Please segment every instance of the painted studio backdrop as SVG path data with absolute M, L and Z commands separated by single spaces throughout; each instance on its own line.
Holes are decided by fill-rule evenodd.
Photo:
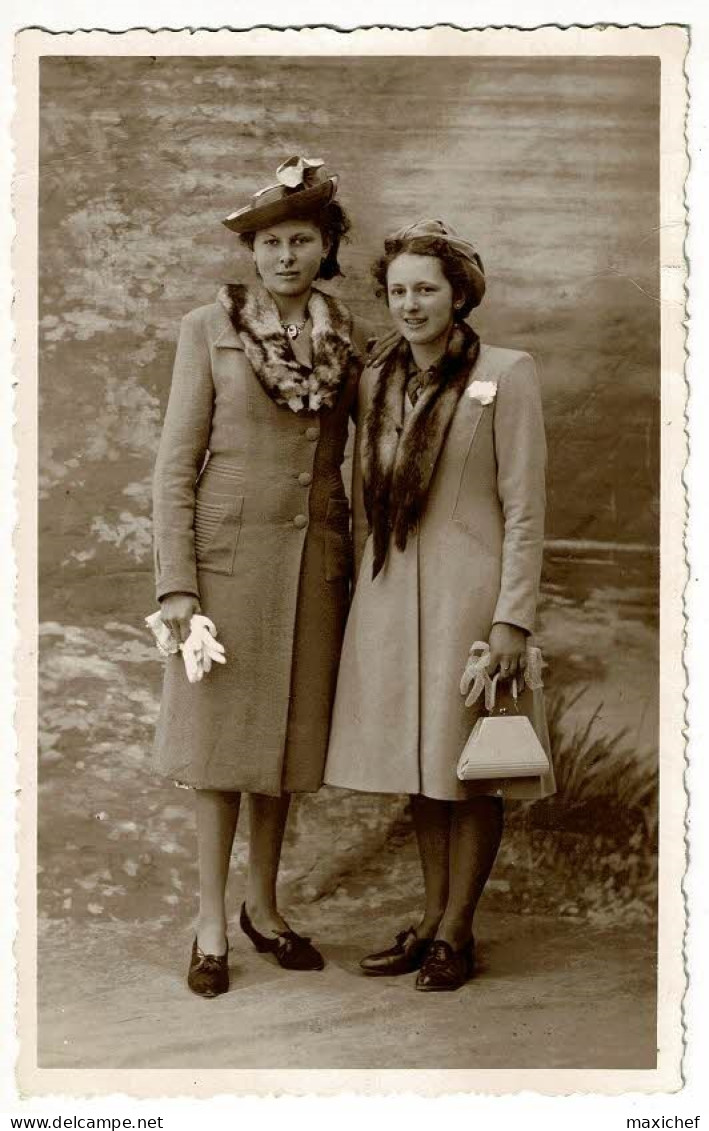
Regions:
M 379 331 L 387 327 L 386 307 L 375 296 L 368 268 L 388 231 L 419 217 L 442 217 L 476 242 L 486 267 L 489 291 L 473 321 L 485 341 L 532 352 L 541 376 L 549 447 L 547 545 L 539 635 L 548 664 L 546 677 L 560 794 L 546 802 L 510 808 L 507 836 L 483 905 L 491 912 L 541 922 L 595 924 L 621 947 L 647 941 L 635 967 L 652 979 L 655 906 L 658 676 L 657 555 L 659 524 L 659 333 L 658 292 L 659 64 L 651 58 L 125 58 L 46 58 L 41 65 L 40 206 L 40 892 L 45 1066 L 72 1066 L 60 1037 L 69 1005 L 51 957 L 58 945 L 101 950 L 100 931 L 129 948 L 135 922 L 152 940 L 189 930 L 196 882 L 189 797 L 145 772 L 157 711 L 162 668 L 142 620 L 153 608 L 150 487 L 179 321 L 190 308 L 213 301 L 220 284 L 250 274 L 250 256 L 219 221 L 272 178 L 277 164 L 293 152 L 322 158 L 341 177 L 339 197 L 353 221 L 352 239 L 342 254 L 345 278 L 328 286 Z M 405 801 L 322 791 L 295 804 L 284 854 L 283 899 L 313 931 L 336 938 L 395 897 L 401 908 L 414 906 L 419 874 Z M 647 990 L 647 1022 L 632 1064 L 648 1067 L 654 1054 L 653 1002 Z

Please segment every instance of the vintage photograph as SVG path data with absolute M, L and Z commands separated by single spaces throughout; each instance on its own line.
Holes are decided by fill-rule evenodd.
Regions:
M 685 223 L 681 205 L 661 196 L 664 60 L 636 34 L 626 53 L 597 39 L 556 53 L 532 38 L 524 51 L 480 50 L 463 32 L 440 54 L 415 40 L 391 47 L 283 51 L 202 49 L 161 36 L 159 52 L 60 44 L 38 51 L 36 248 L 37 456 L 36 1035 L 22 1053 L 39 1070 L 484 1070 L 654 1074 L 666 1049 L 658 1003 L 659 938 L 671 917 L 659 883 L 672 824 L 661 824 L 660 777 L 682 813 L 681 744 L 661 750 L 661 492 L 681 475 L 663 463 L 662 228 Z

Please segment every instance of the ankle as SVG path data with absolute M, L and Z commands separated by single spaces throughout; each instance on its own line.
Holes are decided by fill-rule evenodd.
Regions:
M 226 929 L 226 923 L 217 919 L 204 919 L 200 917 L 197 923 L 196 930 L 197 944 L 201 951 L 206 954 L 223 955 L 226 951 L 228 943 Z
M 276 903 L 273 899 L 267 899 L 259 895 L 252 896 L 247 894 L 244 901 L 249 917 L 257 916 L 260 917 L 269 917 L 278 914 Z
M 255 927 L 262 929 L 267 929 L 279 931 L 286 928 L 285 921 L 272 900 L 265 900 L 257 898 L 252 898 L 247 895 L 245 902 L 247 915 Z
M 443 918 L 443 911 L 432 914 L 426 912 L 420 922 L 415 928 L 416 935 L 420 939 L 431 939 L 436 937 L 439 926 Z
M 211 931 L 220 930 L 226 933 L 227 925 L 227 919 L 225 910 L 217 911 L 207 911 L 200 909 L 196 921 L 198 929 Z
M 472 936 L 472 919 L 468 916 L 446 916 L 442 918 L 437 930 L 436 939 L 447 942 L 456 952 L 464 948 L 469 942 Z

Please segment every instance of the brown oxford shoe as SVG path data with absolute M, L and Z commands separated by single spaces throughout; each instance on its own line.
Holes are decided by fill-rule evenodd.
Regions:
M 202 953 L 195 936 L 192 950 L 187 982 L 190 989 L 194 993 L 207 998 L 212 998 L 227 992 L 229 988 L 228 947 L 224 955 L 219 956 Z
M 410 927 L 397 935 L 394 947 L 364 957 L 360 962 L 361 969 L 369 976 L 385 976 L 411 973 L 418 970 L 425 958 L 432 939 L 419 939 L 414 928 Z
M 417 977 L 415 986 L 416 990 L 428 992 L 455 991 L 475 975 L 475 946 L 473 938 L 459 951 L 454 951 L 450 944 L 442 940 L 433 940 Z

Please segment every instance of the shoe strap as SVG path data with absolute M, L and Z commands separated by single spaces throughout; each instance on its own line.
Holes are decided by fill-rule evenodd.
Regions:
M 396 936 L 396 944 L 402 949 L 404 949 L 404 944 L 410 936 L 413 938 L 413 942 L 420 941 L 413 926 L 399 932 Z
M 276 942 L 281 945 L 286 952 L 291 952 L 301 945 L 310 945 L 311 941 L 310 937 L 301 936 L 290 929 L 280 933 L 276 938 Z
M 196 956 L 199 961 L 199 968 L 207 970 L 215 970 L 220 968 L 227 958 L 228 950 L 222 955 L 217 955 L 205 953 L 197 943 L 196 950 Z

